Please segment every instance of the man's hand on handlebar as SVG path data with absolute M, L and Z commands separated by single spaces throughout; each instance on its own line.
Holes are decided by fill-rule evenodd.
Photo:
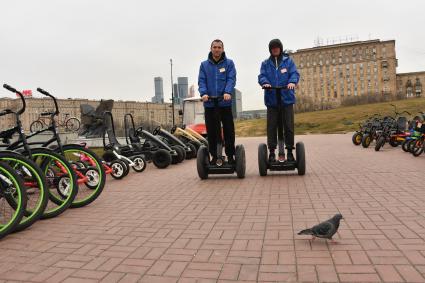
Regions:
M 293 83 L 289 83 L 287 86 L 287 88 L 291 90 L 295 89 L 296 85 Z
M 209 98 L 210 97 L 206 94 L 205 94 L 201 97 L 203 101 L 203 102 L 207 102 Z
M 271 88 L 271 85 L 269 84 L 266 84 L 262 85 L 262 88 Z
M 226 92 L 223 96 L 223 98 L 226 102 L 227 101 L 231 100 L 231 95 L 227 93 Z

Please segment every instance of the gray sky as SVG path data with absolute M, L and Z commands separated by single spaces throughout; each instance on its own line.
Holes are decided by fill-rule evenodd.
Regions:
M 267 57 L 269 40 L 276 37 L 280 38 L 286 48 L 294 50 L 313 46 L 316 37 L 326 38 L 357 34 L 361 41 L 371 38 L 396 39 L 396 50 L 399 61 L 399 72 L 425 70 L 425 0 L 388 1 L 358 0 L 354 1 L 328 0 L 317 1 L 249 0 L 206 1 L 196 0 L 162 1 L 123 0 L 119 1 L 95 0 L 34 0 L 16 1 L 0 0 L 0 36 L 1 40 L 0 65 L 0 82 L 6 82 L 21 89 L 33 89 L 40 86 L 60 97 L 106 98 L 145 101 L 154 95 L 153 77 L 161 75 L 164 79 L 164 90 L 166 98 L 171 97 L 169 59 L 173 57 L 175 81 L 178 76 L 189 76 L 189 84 L 196 83 L 200 61 L 206 58 L 211 40 L 218 37 L 224 41 L 226 52 L 235 62 L 238 73 L 237 86 L 243 93 L 243 106 L 244 110 L 264 108 L 262 93 L 257 83 L 257 77 L 261 61 Z M 0 96 L 8 93 L 2 90 Z

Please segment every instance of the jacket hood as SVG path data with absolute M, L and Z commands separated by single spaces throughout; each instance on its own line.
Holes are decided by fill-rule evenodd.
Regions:
M 226 55 L 225 52 L 223 52 L 219 61 L 217 63 L 214 59 L 211 50 L 208 55 L 208 60 L 215 64 L 217 64 L 222 61 L 226 59 Z
M 282 42 L 278 39 L 272 39 L 269 43 L 269 51 L 271 54 L 271 50 L 276 47 L 280 48 L 280 53 L 283 54 L 283 46 Z

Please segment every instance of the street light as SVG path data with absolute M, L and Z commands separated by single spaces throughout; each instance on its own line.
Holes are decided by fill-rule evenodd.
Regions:
M 175 124 L 174 107 L 174 92 L 173 75 L 173 63 L 172 59 L 170 59 L 171 73 L 171 84 L 172 96 L 171 100 L 172 104 L 172 121 L 173 125 L 172 126 L 176 125 Z

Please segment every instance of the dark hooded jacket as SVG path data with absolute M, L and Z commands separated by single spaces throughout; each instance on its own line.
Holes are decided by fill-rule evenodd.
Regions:
M 261 86 L 265 84 L 269 84 L 273 86 L 286 86 L 290 83 L 298 84 L 300 76 L 298 72 L 295 64 L 288 54 L 284 53 L 282 43 L 277 38 L 269 43 L 269 52 L 274 47 L 279 47 L 281 51 L 280 55 L 277 57 L 271 56 L 262 62 L 260 72 L 258 76 L 258 82 Z M 275 91 L 276 90 L 264 89 L 264 102 L 267 107 L 278 107 Z M 295 90 L 281 90 L 281 102 L 284 105 L 294 104 L 296 100 L 295 97 Z

